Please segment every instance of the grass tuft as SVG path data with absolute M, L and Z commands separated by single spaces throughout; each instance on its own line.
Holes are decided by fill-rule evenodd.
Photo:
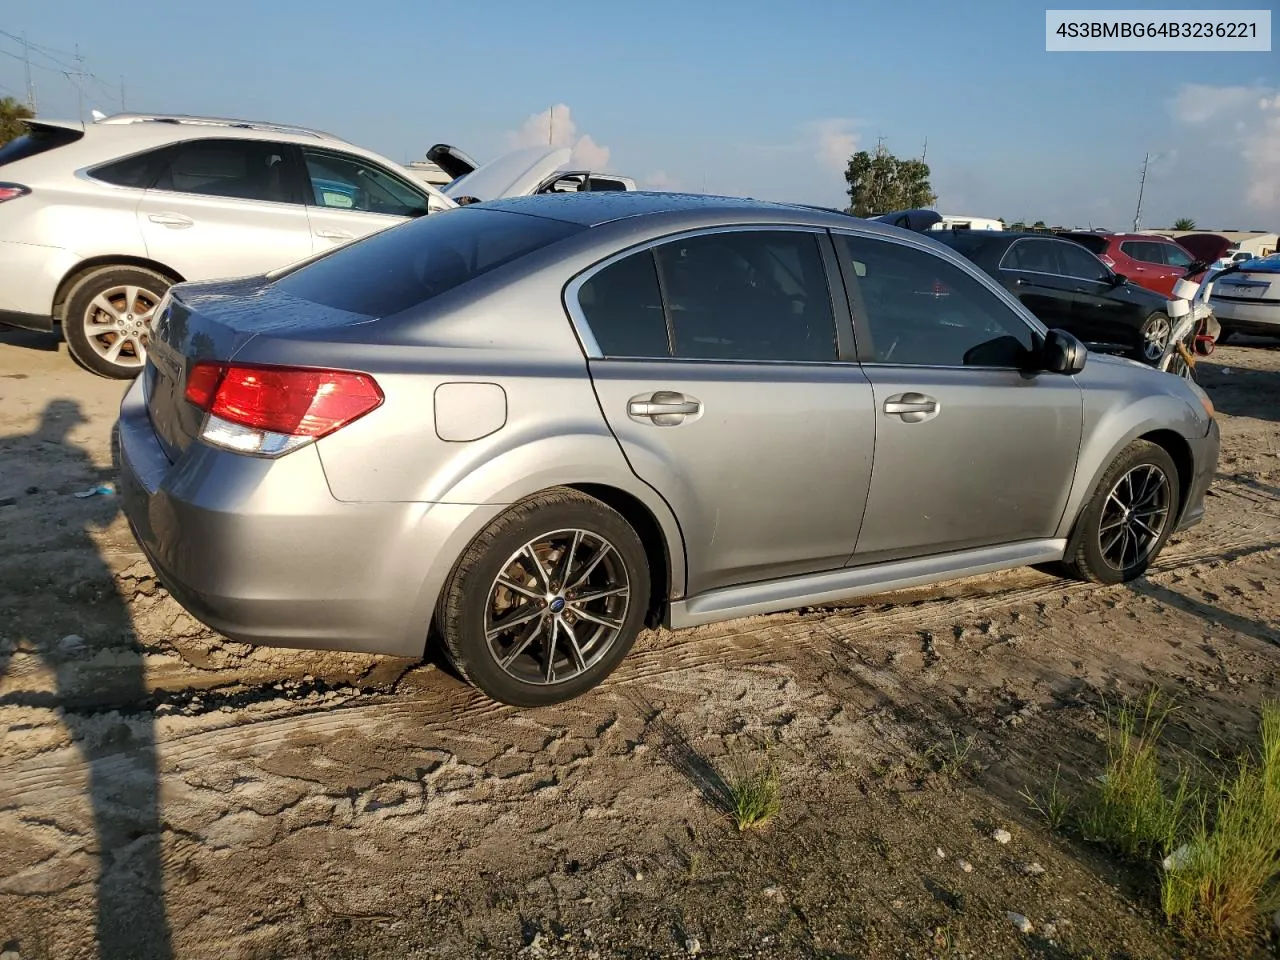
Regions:
M 781 788 L 777 766 L 770 757 L 748 752 L 740 747 L 734 747 L 729 750 L 724 778 L 728 811 L 740 831 L 763 826 L 781 811 Z
M 1161 875 L 1161 900 L 1166 918 L 1188 934 L 1225 938 L 1247 934 L 1263 916 L 1280 907 L 1280 702 L 1269 702 L 1262 706 L 1260 731 L 1261 753 L 1241 759 L 1234 772 L 1223 776 L 1217 785 L 1216 800 L 1206 804 L 1187 844 L 1171 857 Z
M 960 738 L 952 730 L 949 734 L 949 744 L 937 743 L 927 750 L 925 756 L 938 764 L 938 771 L 949 778 L 955 778 L 965 771 L 974 747 L 974 742 L 971 736 Z
M 1030 807 L 1046 824 L 1052 830 L 1057 831 L 1062 830 L 1067 823 L 1073 804 L 1073 799 L 1062 790 L 1060 784 L 1060 765 L 1056 770 L 1048 792 L 1039 796 L 1031 793 L 1029 788 L 1024 788 L 1021 795 Z
M 1168 854 L 1187 823 L 1194 800 L 1186 772 L 1180 774 L 1171 793 L 1166 790 L 1160 776 L 1156 746 L 1172 709 L 1162 701 L 1158 691 L 1152 691 L 1136 703 L 1126 703 L 1114 712 L 1108 707 L 1105 736 L 1107 747 L 1107 767 L 1084 800 L 1079 822 L 1080 831 L 1087 839 L 1102 843 L 1127 856 L 1136 858 Z

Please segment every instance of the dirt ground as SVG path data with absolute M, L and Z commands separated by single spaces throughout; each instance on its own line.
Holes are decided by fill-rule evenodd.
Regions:
M 1125 864 L 1078 837 L 1050 832 L 1019 794 L 1045 788 L 1057 770 L 1070 790 L 1098 773 L 1105 705 L 1155 685 L 1175 699 L 1174 744 L 1199 755 L 1237 751 L 1254 736 L 1258 704 L 1280 694 L 1280 345 L 1256 341 L 1220 348 L 1201 371 L 1220 413 L 1225 447 L 1204 524 L 1175 539 L 1147 579 L 1106 589 L 1023 570 L 847 605 L 643 636 L 615 676 L 601 688 L 565 706 L 525 711 L 493 705 L 434 662 L 254 648 L 224 640 L 186 615 L 153 579 L 110 495 L 73 496 L 113 477 L 110 432 L 122 386 L 80 372 L 51 337 L 0 332 L 0 949 L 28 958 L 541 957 L 1182 957 L 1205 951 L 1166 931 L 1158 905 L 1155 864 Z M 783 811 L 766 829 L 740 834 L 717 804 L 727 751 L 765 748 L 782 777 Z M 1276 948 L 1260 939 L 1228 953 L 1269 956 Z M 1015 930 L 1009 911 L 1028 917 L 1032 932 Z

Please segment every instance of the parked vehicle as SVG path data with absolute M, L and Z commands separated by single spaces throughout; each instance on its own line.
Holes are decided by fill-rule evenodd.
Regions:
M 1190 253 L 1197 262 L 1197 266 L 1201 264 L 1208 265 L 1215 269 L 1222 269 L 1242 259 L 1250 259 L 1251 255 L 1241 253 L 1239 246 L 1223 235 L 1211 233 L 1183 234 L 1177 238 L 1177 243 Z
M 503 196 L 530 195 L 545 193 L 615 191 L 635 191 L 634 179 L 571 167 L 572 152 L 567 148 L 533 147 L 514 152 L 487 167 L 488 173 L 478 178 L 471 176 L 480 166 L 468 155 L 448 144 L 435 144 L 427 153 L 427 158 L 453 178 L 443 191 L 453 199 L 490 200 Z
M 1165 352 L 1172 328 L 1167 299 L 1132 283 L 1114 271 L 1079 243 L 1047 234 L 971 231 L 930 233 L 980 266 L 999 282 L 1046 325 L 1069 331 L 1095 351 L 1125 354 L 1146 364 L 1155 364 Z
M 0 149 L 0 323 L 48 331 L 60 324 L 70 353 L 82 366 L 104 376 L 129 378 L 143 368 L 151 318 L 166 289 L 174 282 L 260 274 L 424 214 L 457 208 L 459 203 L 391 161 L 322 132 L 297 127 L 224 119 L 126 114 L 87 123 L 29 120 L 29 133 Z M 485 198 L 534 192 L 568 160 L 568 153 L 536 148 L 498 159 L 466 177 L 484 189 Z
M 1268 336 L 1280 336 L 1280 253 L 1266 257 L 1237 263 L 1231 271 L 1215 278 L 1209 300 L 1223 330 L 1218 340 L 1224 340 L 1236 332 Z
M 1062 561 L 1075 575 L 1113 583 L 1141 575 L 1173 532 L 1199 521 L 1220 443 L 1209 399 L 1193 384 L 1117 358 L 1089 355 L 1071 334 L 1047 329 L 992 278 L 930 238 L 844 215 L 737 199 L 612 192 L 502 200 L 415 221 L 266 277 L 174 287 L 159 316 L 146 370 L 123 399 L 119 421 L 124 511 L 164 585 L 197 617 L 236 640 L 420 656 L 433 628 L 461 673 L 495 699 L 529 706 L 579 695 L 611 673 L 646 622 L 685 627 L 1028 564 Z
M 1158 235 L 1069 231 L 1057 235 L 1083 245 L 1116 273 L 1123 275 L 1136 285 L 1171 298 L 1175 284 L 1185 277 L 1196 279 L 1207 264 L 1197 264 L 1194 256 L 1177 242 Z

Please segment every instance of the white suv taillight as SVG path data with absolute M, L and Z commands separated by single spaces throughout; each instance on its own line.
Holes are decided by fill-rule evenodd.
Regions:
M 0 202 L 3 202 L 27 195 L 31 193 L 30 187 L 14 183 L 4 182 L 0 182 Z
M 208 415 L 200 436 L 207 443 L 237 452 L 270 457 L 278 456 L 329 434 L 376 409 L 384 401 L 384 395 L 372 376 L 359 372 L 283 366 L 264 366 L 200 361 L 193 366 L 186 381 L 185 398 Z

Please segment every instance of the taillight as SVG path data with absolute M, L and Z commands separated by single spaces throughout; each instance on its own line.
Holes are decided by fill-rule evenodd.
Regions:
M 1099 256 L 1099 260 L 1109 268 L 1114 269 L 1115 265 L 1115 260 L 1104 254 Z
M 14 183 L 0 182 L 0 202 L 11 200 L 31 193 L 30 187 Z
M 211 444 L 239 452 L 275 457 L 333 432 L 379 407 L 385 397 L 372 376 L 359 372 L 283 366 L 258 366 L 198 361 L 187 376 L 185 398 L 208 415 L 200 437 Z

